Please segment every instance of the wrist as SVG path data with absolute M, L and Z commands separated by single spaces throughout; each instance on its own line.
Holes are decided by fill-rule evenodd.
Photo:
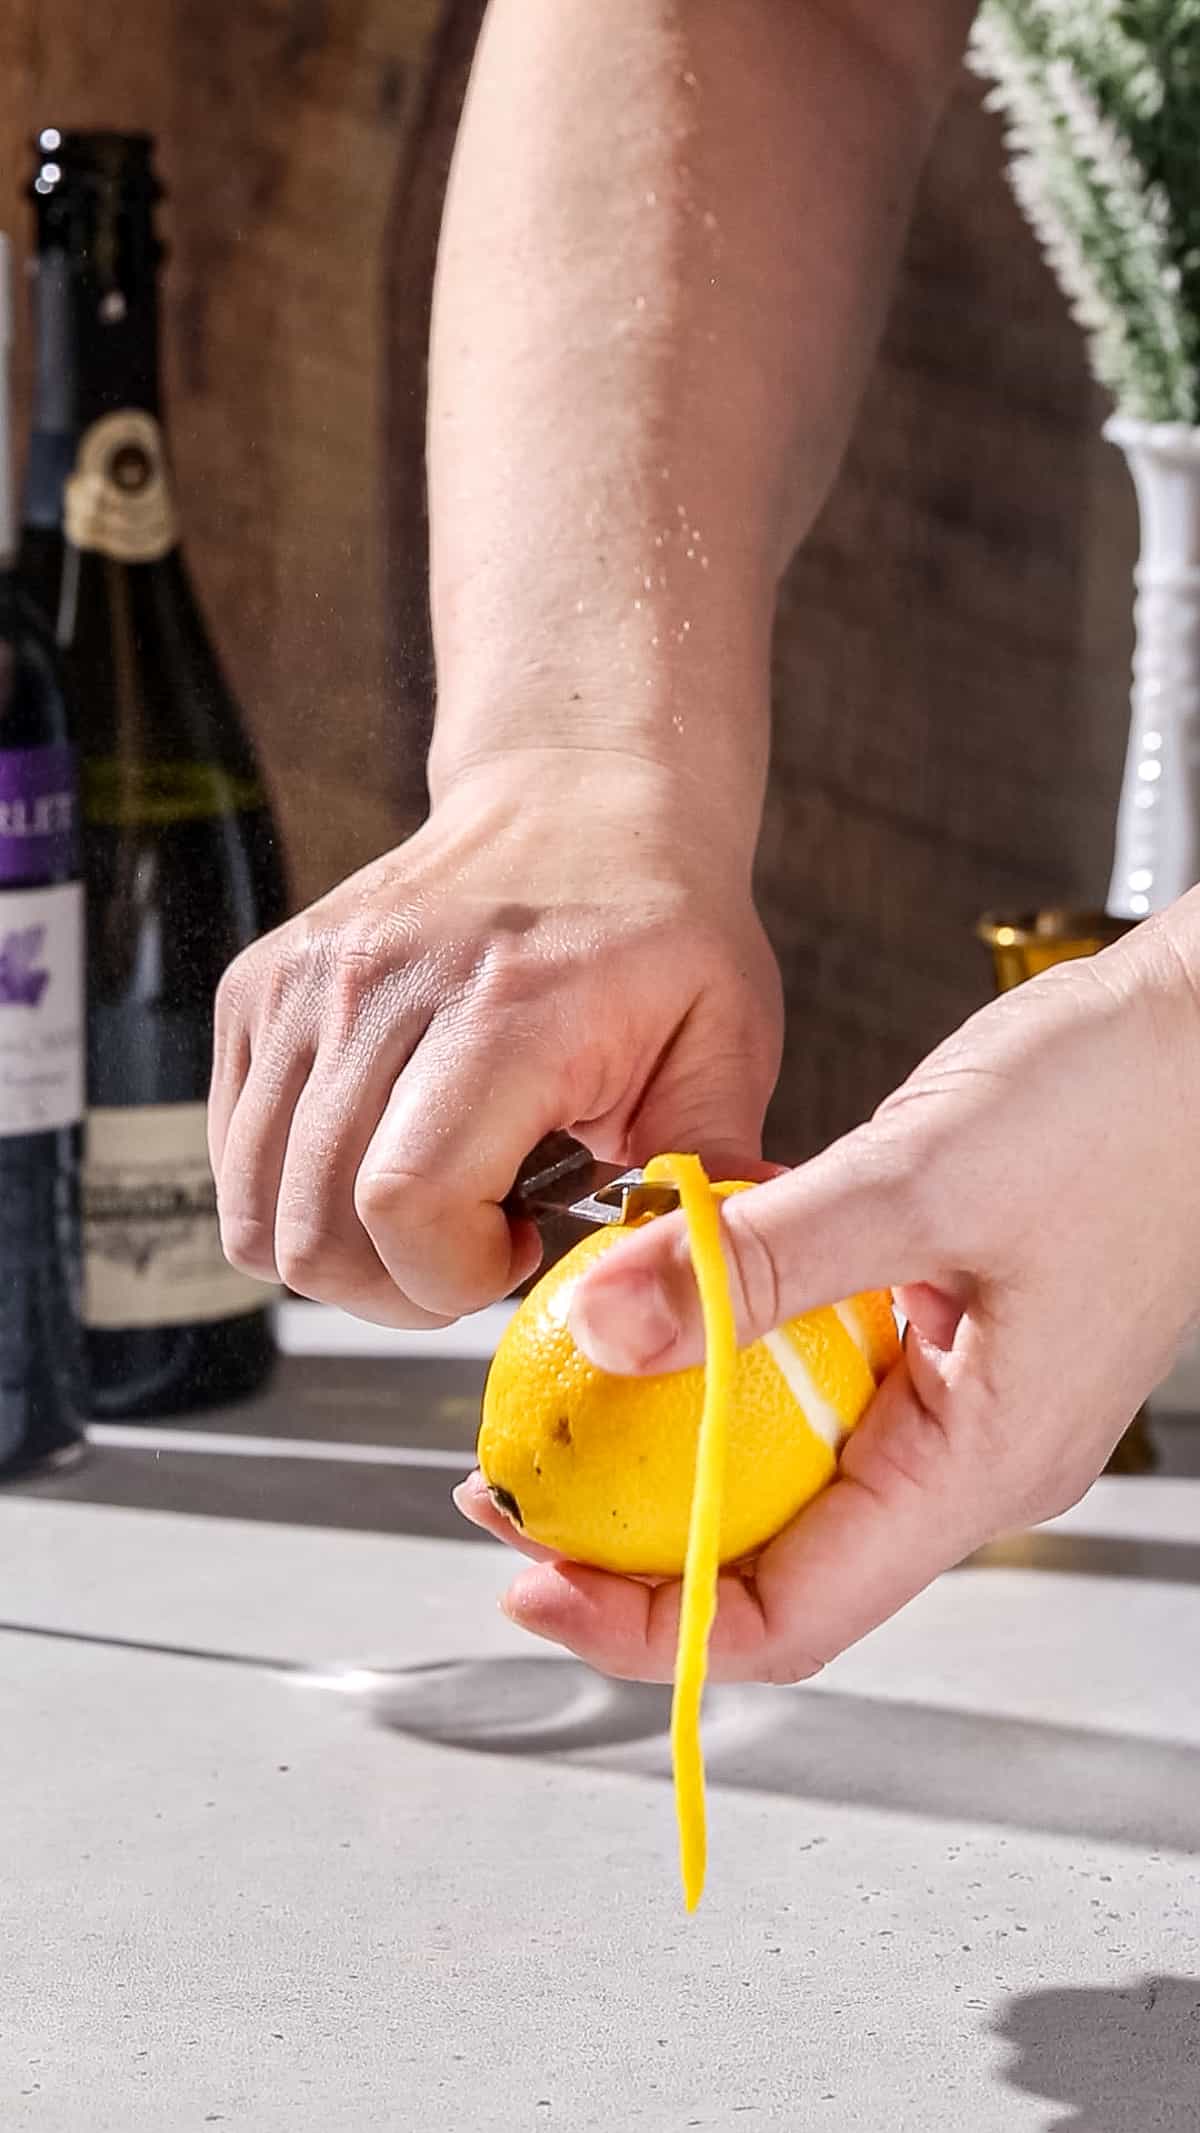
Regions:
M 1115 999 L 1132 1015 L 1145 1085 L 1156 1082 L 1155 1106 L 1165 1112 L 1174 1101 L 1180 1105 L 1179 1130 L 1186 1138 L 1194 1106 L 1197 1071 L 1200 1066 L 1200 888 L 1194 888 L 1161 912 L 1139 923 L 1100 958 L 1113 974 Z
M 633 647 L 614 628 L 536 631 L 534 641 L 553 644 L 552 652 L 538 659 L 492 632 L 479 633 L 484 652 L 471 658 L 439 656 L 438 710 L 428 767 L 429 789 L 435 805 L 466 783 L 497 789 L 515 784 L 534 797 L 547 787 L 568 797 L 576 814 L 602 808 L 649 829 L 663 822 L 693 831 L 752 860 L 761 821 L 770 742 L 769 628 L 763 630 L 757 655 L 725 643 L 719 653 L 700 624 L 684 628 L 685 616 L 665 644 L 652 627 L 636 635 L 661 641 Z
M 485 740 L 431 755 L 429 785 L 433 818 L 494 816 L 536 821 L 548 828 L 570 824 L 582 847 L 592 840 L 607 852 L 615 842 L 626 851 L 630 867 L 674 872 L 691 856 L 699 857 L 710 876 L 749 885 L 761 816 L 761 782 L 733 794 L 707 777 L 702 767 L 660 761 L 651 749 L 605 741 L 500 738 L 492 731 Z
M 710 569 L 698 529 L 688 525 L 689 544 L 678 557 L 674 538 L 655 550 L 652 535 L 632 548 L 616 534 L 599 570 L 550 558 L 538 572 L 435 573 L 434 615 L 439 707 L 429 763 L 430 790 L 435 799 L 464 777 L 502 762 L 560 764 L 595 785 L 628 777 L 639 806 L 681 809 L 753 851 L 761 818 L 770 741 L 770 652 L 775 586 L 766 573 L 734 560 L 732 539 Z
M 1158 914 L 1135 925 L 1119 945 L 1122 958 L 1131 958 L 1151 999 L 1161 995 L 1170 1005 L 1178 1037 L 1200 1043 L 1200 887 L 1194 887 Z

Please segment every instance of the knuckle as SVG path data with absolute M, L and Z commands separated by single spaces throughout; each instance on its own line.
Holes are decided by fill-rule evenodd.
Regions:
M 298 1294 L 323 1301 L 338 1286 L 344 1258 L 343 1250 L 324 1227 L 318 1224 L 290 1221 L 279 1224 L 275 1242 L 275 1257 L 280 1279 Z
M 396 1213 L 397 1195 L 393 1178 L 386 1173 L 363 1166 L 356 1177 L 353 1190 L 353 1200 L 356 1215 L 369 1234 L 373 1234 L 384 1220 Z
M 319 1006 L 319 1019 L 334 1042 L 344 1043 L 356 1037 L 373 1020 L 391 1020 L 412 986 L 403 979 L 421 959 L 399 938 L 405 930 L 395 914 L 391 924 L 366 911 L 342 923 L 334 933 L 318 937 L 311 946 L 310 989 Z
M 359 1219 L 370 1235 L 384 1225 L 393 1230 L 410 1230 L 428 1226 L 434 1220 L 442 1199 L 435 1182 L 414 1172 L 401 1169 L 376 1167 L 363 1164 L 354 1184 L 354 1206 Z
M 886 1511 L 914 1492 L 933 1498 L 945 1492 L 950 1468 L 962 1447 L 961 1427 L 953 1444 L 946 1422 L 916 1395 L 900 1416 L 892 1417 L 886 1430 L 853 1431 L 842 1454 L 841 1465 L 845 1474 L 866 1489 Z
M 554 959 L 542 952 L 533 963 L 525 942 L 519 937 L 502 933 L 490 941 L 479 963 L 473 990 L 478 1004 L 486 1008 L 489 1015 L 505 1015 L 528 1006 L 535 992 L 544 991 L 554 978 Z
M 759 1228 L 752 1194 L 746 1194 L 733 1203 L 723 1225 L 727 1238 L 733 1233 L 732 1268 L 737 1295 L 737 1314 L 743 1327 L 769 1331 L 779 1324 L 783 1316 L 779 1270 L 772 1247 Z
M 245 1012 L 257 989 L 258 943 L 240 952 L 224 969 L 217 988 L 215 1008 L 218 1024 L 226 1024 L 244 1019 Z
M 270 1025 L 286 1016 L 296 991 L 296 965 L 294 953 L 290 947 L 286 946 L 272 957 L 260 959 L 252 974 L 252 982 L 264 1023 Z
M 220 1235 L 223 1254 L 233 1267 L 259 1279 L 273 1280 L 277 1272 L 272 1227 L 260 1217 L 245 1209 L 222 1209 L 220 1213 Z
M 370 989 L 361 968 L 338 961 L 323 991 L 320 1019 L 331 1042 L 341 1048 L 352 1041 L 369 1010 Z
M 219 1035 L 244 1025 L 260 1031 L 295 1021 L 298 1003 L 324 983 L 321 952 L 299 921 L 244 949 L 225 969 L 216 992 L 216 1024 Z
M 339 924 L 334 935 L 318 935 L 316 944 L 323 961 L 333 960 L 338 976 L 362 990 L 370 985 L 383 964 L 389 960 L 387 930 L 371 911 L 359 911 Z

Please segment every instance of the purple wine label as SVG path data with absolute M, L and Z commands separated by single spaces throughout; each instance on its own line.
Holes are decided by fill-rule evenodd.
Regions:
M 0 883 L 48 881 L 72 869 L 76 858 L 77 836 L 76 778 L 73 751 L 67 745 L 55 744 L 35 748 L 0 750 Z
M 77 881 L 36 888 L 0 889 L 0 1140 L 71 1126 L 82 1117 L 84 1096 L 84 1012 L 83 889 Z
M 44 962 L 47 929 L 44 924 L 4 930 L 0 925 L 0 1005 L 19 1005 L 35 1008 L 39 1005 L 49 982 L 50 973 Z

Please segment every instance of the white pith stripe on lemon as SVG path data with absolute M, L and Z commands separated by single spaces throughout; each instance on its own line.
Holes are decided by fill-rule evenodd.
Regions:
M 819 1392 L 808 1366 L 783 1329 L 763 1335 L 763 1343 L 776 1365 L 810 1428 L 836 1455 L 850 1434 L 847 1426 L 832 1404 Z
M 862 1307 L 861 1299 L 854 1297 L 838 1303 L 832 1307 L 843 1326 L 860 1347 L 878 1384 L 888 1372 L 896 1359 L 896 1350 L 888 1336 Z M 903 1321 L 890 1300 L 887 1312 L 892 1324 L 888 1330 L 898 1342 L 904 1331 Z
M 836 1303 L 833 1307 L 835 1314 L 846 1332 L 861 1350 L 865 1350 L 865 1330 L 861 1322 L 860 1317 L 852 1301 Z

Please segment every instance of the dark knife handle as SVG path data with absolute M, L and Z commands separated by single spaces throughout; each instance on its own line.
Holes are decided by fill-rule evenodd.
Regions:
M 541 1207 L 561 1208 L 588 1192 L 596 1165 L 590 1151 L 565 1131 L 557 1130 L 545 1136 L 527 1156 L 504 1203 L 505 1212 L 534 1219 Z

